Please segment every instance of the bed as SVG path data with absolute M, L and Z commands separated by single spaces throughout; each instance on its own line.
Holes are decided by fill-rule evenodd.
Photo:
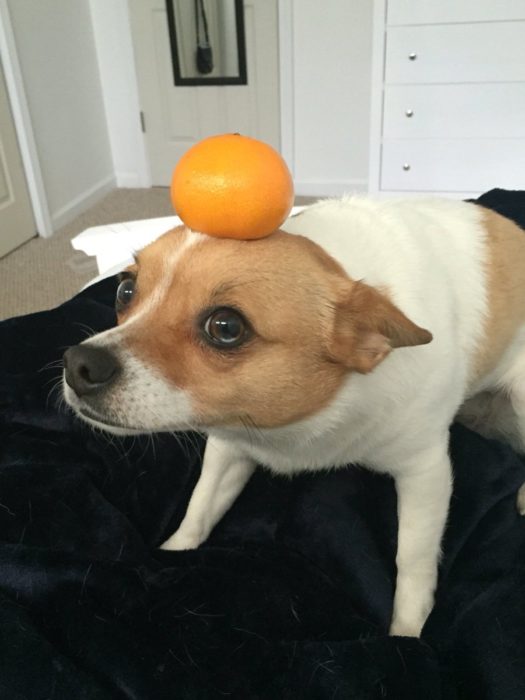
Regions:
M 194 552 L 165 552 L 157 546 L 177 528 L 198 475 L 204 442 L 197 434 L 110 439 L 80 423 L 59 404 L 60 357 L 66 347 L 115 324 L 113 303 L 117 280 L 112 275 L 92 285 L 56 309 L 0 322 L 0 697 L 10 700 L 72 700 L 122 698 L 137 700 L 213 698 L 335 700 L 385 698 L 440 700 L 522 700 L 525 696 L 525 521 L 515 510 L 516 491 L 525 479 L 525 462 L 507 446 L 484 439 L 458 424 L 450 429 L 455 481 L 436 602 L 420 639 L 387 637 L 395 579 L 396 505 L 392 480 L 354 465 L 342 470 L 283 479 L 260 469 L 206 543 Z M 525 225 L 525 193 L 493 190 L 479 201 Z

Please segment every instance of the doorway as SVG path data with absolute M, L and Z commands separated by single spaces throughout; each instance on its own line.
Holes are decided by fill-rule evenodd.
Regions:
M 171 5 L 169 9 L 165 0 L 130 0 L 130 15 L 145 138 L 150 164 L 153 185 L 166 186 L 170 184 L 173 169 L 182 154 L 197 141 L 214 134 L 237 132 L 262 140 L 280 150 L 280 128 L 278 18 L 277 0 L 245 0 L 241 3 L 243 37 L 235 37 L 244 41 L 246 72 L 246 84 L 225 80 L 220 84 L 214 79 L 213 70 L 209 71 L 211 79 L 207 84 L 205 72 L 197 85 L 192 85 L 180 77 L 176 86 L 177 69 L 173 51 L 173 36 L 179 37 L 178 46 L 192 44 L 196 55 L 198 46 L 197 31 L 202 33 L 202 10 L 209 28 L 209 41 L 213 58 L 214 27 L 213 19 L 217 12 L 217 2 L 224 8 L 228 0 L 200 0 L 194 3 L 189 0 L 167 0 Z M 191 11 L 187 26 L 180 26 L 184 13 L 177 11 L 177 2 Z M 198 29 L 197 15 L 201 18 L 201 29 Z M 201 52 L 201 66 L 207 56 Z M 175 26 L 167 21 L 174 18 Z M 178 68 L 184 64 L 184 55 Z M 170 25 L 172 40 L 170 45 Z
M 36 235 L 36 231 L 32 209 L 10 105 L 2 67 L 0 62 L 0 257 L 5 255 Z

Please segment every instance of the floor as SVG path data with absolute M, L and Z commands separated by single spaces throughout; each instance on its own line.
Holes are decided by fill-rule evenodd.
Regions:
M 72 249 L 70 242 L 73 237 L 87 228 L 104 224 L 173 215 L 168 188 L 155 188 L 146 189 L 116 189 L 101 201 L 48 239 L 36 237 L 0 260 L 1 293 L 0 298 L 0 320 L 54 307 L 72 296 L 98 273 L 94 259 Z M 297 197 L 296 204 L 304 204 L 311 202 L 312 198 Z

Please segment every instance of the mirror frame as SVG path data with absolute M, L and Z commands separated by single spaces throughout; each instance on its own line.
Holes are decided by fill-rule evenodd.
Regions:
M 180 64 L 178 55 L 177 34 L 175 22 L 175 16 L 173 4 L 177 0 L 166 0 L 166 5 L 173 71 L 174 81 L 175 86 L 206 86 L 229 85 L 247 85 L 246 43 L 245 38 L 244 13 L 243 0 L 234 0 L 235 4 L 235 12 L 239 74 L 231 77 L 213 77 L 185 78 L 181 76 Z

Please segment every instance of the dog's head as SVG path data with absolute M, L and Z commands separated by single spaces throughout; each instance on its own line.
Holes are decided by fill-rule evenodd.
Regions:
M 313 414 L 329 403 L 349 372 L 370 373 L 394 348 L 429 343 L 432 335 L 414 324 L 380 291 L 349 278 L 337 262 L 311 240 L 279 231 L 264 239 L 252 241 L 219 240 L 178 227 L 145 248 L 123 274 L 117 293 L 118 326 L 69 349 L 65 354 L 64 391 L 67 402 L 88 422 L 116 433 L 125 433 L 235 426 L 249 423 L 261 427 L 281 427 Z

